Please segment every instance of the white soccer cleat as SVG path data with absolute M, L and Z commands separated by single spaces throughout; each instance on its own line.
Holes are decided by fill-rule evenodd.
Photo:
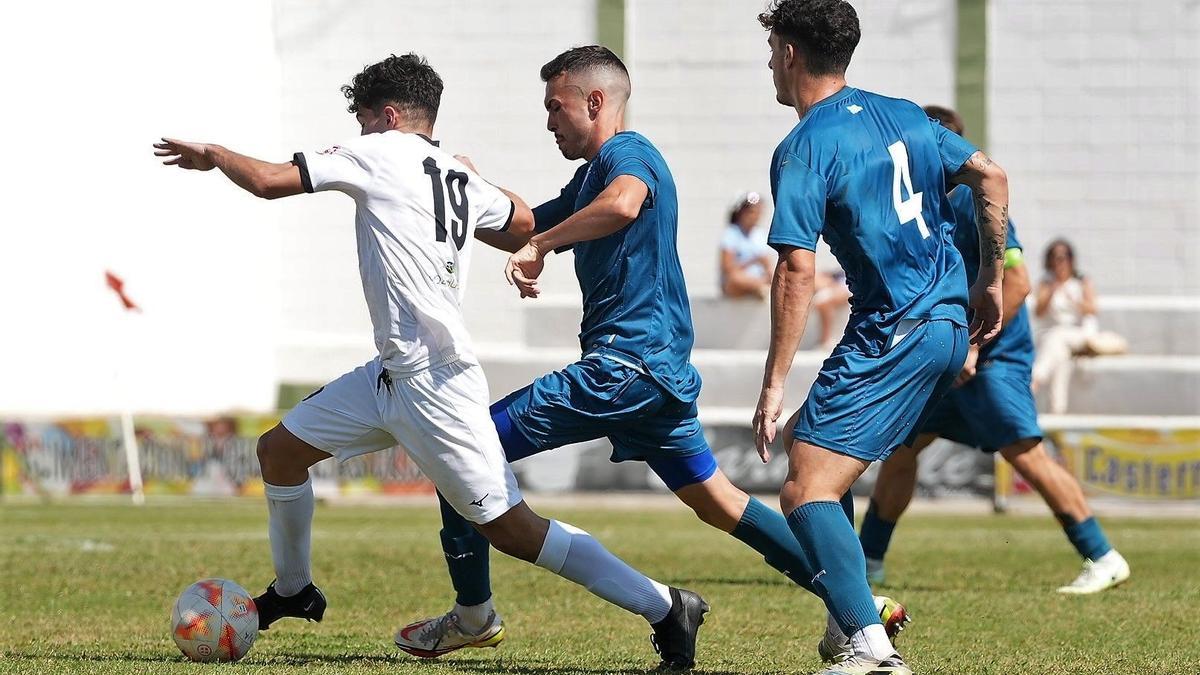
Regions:
M 1083 569 L 1075 580 L 1070 583 L 1057 589 L 1058 593 L 1078 595 L 1097 593 L 1114 587 L 1126 581 L 1130 576 L 1130 568 L 1126 560 L 1114 549 L 1095 561 L 1085 560 Z
M 884 586 L 886 579 L 883 561 L 870 558 L 866 558 L 867 581 L 873 587 Z
M 852 656 L 813 675 L 913 675 L 913 671 L 907 666 L 899 654 L 895 654 L 882 660 L 876 660 L 861 656 Z
M 394 640 L 396 645 L 402 650 L 414 656 L 422 658 L 435 658 L 447 653 L 464 648 L 496 648 L 505 636 L 504 624 L 493 611 L 489 616 L 489 620 L 483 629 L 477 633 L 468 632 L 461 626 L 459 616 L 452 611 L 441 616 L 430 618 L 415 622 L 400 629 L 396 634 Z
M 824 662 L 834 664 L 842 663 L 854 656 L 850 641 L 830 615 L 827 619 L 827 629 L 817 647 L 818 654 Z M 912 620 L 904 606 L 890 597 L 882 596 L 874 596 L 875 604 L 886 633 L 894 645 L 898 636 Z

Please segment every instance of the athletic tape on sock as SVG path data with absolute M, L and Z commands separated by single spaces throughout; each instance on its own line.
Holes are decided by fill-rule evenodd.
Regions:
M 558 574 L 562 571 L 570 549 L 572 534 L 576 533 L 587 534 L 580 529 L 550 519 L 547 534 L 535 564 Z

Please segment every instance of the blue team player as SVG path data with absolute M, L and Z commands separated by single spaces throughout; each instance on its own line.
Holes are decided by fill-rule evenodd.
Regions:
M 733 535 L 762 554 L 768 563 L 811 591 L 812 567 L 782 516 L 733 486 L 717 466 L 696 415 L 701 379 L 689 360 L 694 338 L 690 309 L 677 251 L 677 195 L 671 172 L 657 149 L 642 135 L 624 129 L 624 111 L 631 87 L 627 72 L 617 55 L 600 46 L 570 49 L 542 68 L 549 128 L 565 158 L 586 160 L 558 197 L 534 209 L 537 235 L 527 241 L 509 233 L 476 233 L 491 244 L 514 252 L 506 272 L 525 298 L 539 296 L 538 278 L 548 252 L 572 249 L 584 307 L 580 340 L 583 358 L 494 403 L 492 414 L 509 461 L 572 443 L 604 437 L 613 442 L 613 461 L 642 460 L 705 522 Z M 504 627 L 493 606 L 488 570 L 488 543 L 452 510 L 444 507 L 442 541 L 457 599 L 450 613 L 410 624 L 397 634 L 395 643 L 410 654 L 431 658 L 464 647 L 494 647 L 504 636 Z M 654 625 L 654 639 L 668 670 L 692 667 L 696 632 L 708 607 L 698 595 L 670 589 L 671 620 Z M 880 611 L 894 633 L 903 625 L 904 609 L 888 599 L 879 598 Z M 571 532 L 549 533 L 547 541 L 563 538 L 572 546 Z
M 860 36 L 859 20 L 850 4 L 841 0 L 778 0 L 758 19 L 769 31 L 770 63 L 779 103 L 795 108 L 800 121 L 776 149 L 770 170 L 775 210 L 768 241 L 781 253 L 772 289 L 772 336 L 754 425 L 760 454 L 767 460 L 782 408 L 785 380 L 801 337 L 813 293 L 814 249 L 822 236 L 845 271 L 852 295 L 850 320 L 844 336 L 823 365 L 805 402 L 788 425 L 789 470 L 779 497 L 790 526 L 815 570 L 812 582 L 848 640 L 840 649 L 825 652 L 836 663 L 823 674 L 912 673 L 887 638 L 865 577 L 865 559 L 852 524 L 838 501 L 867 467 L 912 440 L 928 411 L 950 386 L 966 358 L 969 339 L 983 344 L 999 332 L 1002 317 L 1001 283 L 1008 201 L 1007 179 L 1003 171 L 963 139 L 930 120 L 919 106 L 846 86 L 845 73 Z M 980 205 L 978 224 L 981 249 L 979 275 L 969 291 L 962 260 L 952 242 L 954 217 L 947 195 L 951 183 L 967 184 Z M 968 305 L 974 314 L 968 326 Z
M 1078 481 L 1044 450 L 1031 383 L 1033 342 L 1025 299 L 1031 287 L 1018 240 L 1010 220 L 1003 274 L 1004 325 L 997 339 L 982 348 L 972 346 L 954 387 L 937 405 L 914 444 L 897 450 L 882 466 L 859 536 L 867 559 L 868 580 L 873 584 L 884 583 L 883 560 L 896 524 L 911 500 L 916 481 L 917 454 L 939 437 L 1000 454 L 1041 495 L 1061 523 L 1067 537 L 1084 561 L 1084 568 L 1073 582 L 1057 589 L 1064 594 L 1089 594 L 1108 589 L 1130 578 L 1129 564 L 1111 545 L 1093 515 Z M 957 187 L 950 194 L 956 220 L 954 238 L 970 276 L 980 263 L 974 204 L 970 191 Z M 962 136 L 964 128 L 961 116 L 947 108 L 928 106 L 925 112 L 949 129 Z

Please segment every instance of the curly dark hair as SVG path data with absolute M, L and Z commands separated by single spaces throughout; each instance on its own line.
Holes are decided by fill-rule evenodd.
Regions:
M 364 108 L 376 110 L 382 105 L 389 104 L 409 115 L 423 118 L 431 124 L 436 121 L 443 85 L 441 78 L 421 55 L 409 53 L 401 56 L 392 55 L 377 63 L 367 66 L 355 76 L 350 84 L 341 87 L 341 91 L 350 103 L 347 109 L 353 114 Z
M 760 14 L 758 18 L 763 27 L 791 43 L 804 54 L 807 71 L 813 75 L 841 75 L 845 73 L 861 35 L 858 17 L 853 7 L 844 0 L 775 0 L 768 10 Z
M 961 136 L 965 130 L 964 120 L 960 114 L 951 108 L 934 105 L 929 105 L 924 108 L 925 113 L 931 118 L 936 120 L 944 127 Z
M 540 76 L 543 82 L 547 82 L 562 73 L 576 73 L 598 68 L 615 69 L 628 78 L 628 72 L 626 66 L 616 54 L 606 47 L 599 45 L 589 45 L 572 48 L 558 55 L 554 59 L 542 66 Z

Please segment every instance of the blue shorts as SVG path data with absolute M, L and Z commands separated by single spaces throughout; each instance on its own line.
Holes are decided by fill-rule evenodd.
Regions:
M 851 344 L 840 344 L 824 363 L 802 407 L 793 433 L 797 440 L 866 461 L 884 460 L 898 447 L 912 442 L 936 403 L 950 387 L 965 361 L 969 340 L 967 328 L 946 320 L 930 320 L 918 325 L 896 344 L 877 356 L 868 354 Z
M 951 389 L 936 406 L 921 429 L 921 434 L 932 434 L 989 452 L 994 452 L 1022 440 L 1031 439 L 1041 440 L 1043 434 L 1038 424 L 1036 405 L 1031 389 L 1031 374 L 1028 369 L 993 363 L 981 365 L 975 376 L 962 387 Z
M 530 385 L 507 396 L 491 406 L 492 416 L 509 462 L 557 447 L 607 437 L 613 445 L 611 461 L 645 460 L 672 491 L 707 479 L 715 473 L 717 466 L 698 419 L 696 403 L 677 400 L 640 369 L 632 366 L 629 357 L 614 352 L 615 361 L 602 350 L 590 353 L 581 360 L 537 379 Z

